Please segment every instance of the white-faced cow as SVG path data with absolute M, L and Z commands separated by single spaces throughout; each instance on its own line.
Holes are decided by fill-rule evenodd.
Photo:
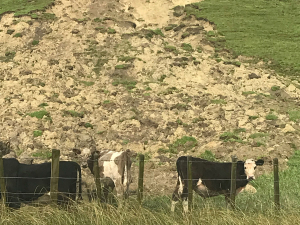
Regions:
M 221 195 L 225 196 L 226 203 L 230 202 L 229 201 L 231 180 L 231 170 L 232 162 L 226 162 L 223 163 L 219 162 L 213 162 L 198 158 L 191 157 L 192 165 L 192 189 L 202 197 L 205 198 Z M 187 159 L 186 155 L 178 158 L 176 163 L 178 175 L 177 185 L 172 197 L 172 202 L 171 211 L 175 211 L 175 205 L 178 200 L 182 200 L 184 211 L 187 211 L 188 207 L 187 196 L 188 198 Z M 242 191 L 248 183 L 250 181 L 255 179 L 255 172 L 256 166 L 260 166 L 264 164 L 264 160 L 258 160 L 248 159 L 245 161 L 237 161 L 236 178 L 236 194 Z
M 130 158 L 134 154 L 130 150 L 122 151 L 118 152 L 109 150 L 95 151 L 92 154 L 89 149 L 86 148 L 81 151 L 77 149 L 72 150 L 77 154 L 81 154 L 84 159 L 84 155 L 88 155 L 87 161 L 87 165 L 93 175 L 94 173 L 93 168 L 94 158 L 94 154 L 97 152 L 99 156 L 98 160 L 99 170 L 101 181 L 104 186 L 103 190 L 105 201 L 107 201 L 108 192 L 110 187 L 113 190 L 115 187 L 118 199 L 123 197 L 127 198 L 129 193 L 129 186 L 132 181 L 131 174 L 131 166 L 132 162 Z

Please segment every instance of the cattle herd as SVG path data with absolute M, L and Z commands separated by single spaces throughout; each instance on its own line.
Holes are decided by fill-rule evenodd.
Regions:
M 8 207 L 16 209 L 20 208 L 22 203 L 29 203 L 50 192 L 51 166 L 50 162 L 29 165 L 21 163 L 16 158 L 3 158 L 4 175 L 6 184 L 6 203 Z M 93 175 L 93 170 L 94 156 L 97 152 L 98 156 L 99 175 L 103 184 L 104 201 L 107 199 L 110 187 L 113 191 L 114 187 L 118 198 L 128 197 L 129 186 L 132 181 L 131 174 L 132 152 L 129 150 L 119 152 L 106 150 L 90 152 L 89 148 L 81 150 L 76 149 L 76 153 L 81 155 L 86 163 L 82 165 L 88 167 Z M 191 157 L 192 165 L 192 187 L 195 192 L 204 198 L 220 195 L 224 195 L 228 204 L 230 194 L 231 162 L 213 162 L 198 158 Z M 74 201 L 82 200 L 82 188 L 81 167 L 78 163 L 71 161 L 60 161 L 59 166 L 58 193 L 58 203 L 65 204 Z M 176 164 L 178 175 L 176 188 L 172 196 L 171 212 L 175 210 L 175 205 L 179 200 L 182 201 L 184 211 L 188 210 L 188 203 L 187 199 L 188 195 L 187 160 L 187 156 L 182 156 L 177 159 Z M 254 174 L 256 167 L 264 164 L 264 160 L 258 160 L 248 159 L 245 161 L 238 161 L 236 172 L 236 194 L 240 193 L 250 181 L 256 179 Z

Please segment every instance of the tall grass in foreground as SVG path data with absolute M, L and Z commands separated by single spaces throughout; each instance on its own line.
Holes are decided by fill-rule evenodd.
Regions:
M 300 220 L 300 211 L 291 208 L 283 210 L 280 214 L 272 210 L 263 213 L 261 212 L 254 213 L 250 212 L 232 211 L 227 211 L 225 208 L 221 209 L 217 209 L 213 207 L 205 207 L 200 210 L 195 209 L 192 213 L 184 214 L 181 211 L 173 214 L 167 210 L 164 212 L 157 212 L 144 208 L 139 207 L 137 204 L 131 204 L 126 206 L 121 210 L 111 207 L 100 207 L 95 204 L 85 204 L 75 206 L 67 210 L 64 210 L 49 206 L 43 207 L 25 207 L 19 210 L 14 211 L 10 211 L 3 209 L 0 215 L 1 224 L 20 224 L 25 225 L 29 224 L 36 225 L 52 224 L 59 225 L 61 224 L 66 225 L 73 224 L 100 225 L 107 224 L 111 225 L 118 224 L 139 224 L 143 225 L 154 224 L 168 224 L 172 225 L 177 224 L 231 224 L 253 224 L 257 225 L 262 224 L 298 224 Z
M 170 196 L 148 196 L 145 192 L 145 197 L 141 208 L 136 200 L 135 196 L 131 196 L 121 210 L 111 205 L 102 205 L 100 206 L 95 203 L 83 203 L 75 204 L 66 209 L 60 209 L 54 206 L 45 206 L 39 207 L 27 206 L 23 207 L 19 210 L 12 211 L 3 207 L 0 214 L 0 224 L 20 224 L 25 225 L 29 224 L 36 225 L 53 224 L 57 225 L 82 224 L 104 225 L 125 224 L 139 224 L 143 225 L 154 224 L 212 224 L 216 225 L 233 224 L 251 224 L 255 225 L 278 224 L 282 225 L 289 224 L 300 224 L 300 151 L 295 151 L 295 155 L 290 158 L 288 163 L 289 167 L 287 170 L 280 172 L 281 210 L 275 211 L 273 201 L 274 197 L 273 192 L 273 174 L 260 176 L 252 185 L 256 187 L 257 194 L 242 193 L 237 196 L 236 203 L 237 211 L 227 210 L 225 206 L 224 196 L 219 196 L 204 200 L 195 194 L 194 197 L 193 212 L 186 214 L 183 213 L 181 204 L 178 203 L 174 214 L 170 212 L 171 201 Z

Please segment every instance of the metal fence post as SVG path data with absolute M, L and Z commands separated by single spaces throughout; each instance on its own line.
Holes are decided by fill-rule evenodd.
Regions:
M 230 192 L 230 204 L 233 210 L 234 208 L 235 210 L 235 204 L 236 188 L 236 174 L 237 162 L 237 158 L 236 156 L 232 156 L 232 160 L 231 173 L 231 184 L 230 189 L 231 187 Z
M 60 151 L 56 149 L 52 149 L 52 156 L 51 169 L 51 173 L 50 190 L 50 195 L 52 202 L 56 203 L 57 205 L 58 195 L 58 191 L 59 173 L 59 165 Z
M 96 193 L 97 200 L 100 204 L 101 200 L 102 193 L 101 186 L 100 175 L 99 164 L 98 159 L 99 161 L 99 156 L 98 152 L 95 152 L 93 155 L 93 170 L 94 176 L 96 187 L 97 192 Z
M 2 151 L 0 151 L 0 184 L 1 196 L 4 207 L 6 203 L 6 187 L 4 175 L 4 168 L 2 155 Z
M 193 189 L 192 184 L 193 186 L 192 173 L 192 158 L 191 156 L 187 156 L 187 171 L 188 175 L 187 173 L 188 181 L 188 210 L 190 211 L 192 210 L 193 198 Z
M 279 180 L 279 174 L 278 170 L 279 172 L 278 165 L 278 158 L 274 158 L 273 160 L 274 176 L 274 197 L 275 209 L 278 210 L 280 209 L 280 201 Z
M 144 171 L 144 156 L 145 155 L 141 154 L 139 156 L 139 173 L 138 184 L 138 188 L 137 199 L 140 205 L 142 203 L 143 195 L 143 187 Z

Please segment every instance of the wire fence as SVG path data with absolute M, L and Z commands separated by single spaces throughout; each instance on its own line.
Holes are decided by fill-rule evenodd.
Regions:
M 47 165 L 48 171 L 36 171 L 32 173 L 26 173 L 11 175 L 9 172 L 10 168 L 4 163 L 6 159 L 0 154 L 0 187 L 2 200 L 6 205 L 32 202 L 32 200 L 36 200 L 43 195 L 48 196 L 45 202 L 64 203 L 67 199 L 74 201 L 84 197 L 90 199 L 107 200 L 105 195 L 110 187 L 112 189 L 117 188 L 117 196 L 126 196 L 129 191 L 131 195 L 136 195 L 137 201 L 141 204 L 145 194 L 150 194 L 154 192 L 147 187 L 152 186 L 157 187 L 155 191 L 159 193 L 166 192 L 171 195 L 170 189 L 174 190 L 178 180 L 177 173 L 174 166 L 173 177 L 171 172 L 163 176 L 149 172 L 150 170 L 145 171 L 145 163 L 171 163 L 175 165 L 176 161 L 167 158 L 157 159 L 145 159 L 145 156 L 141 154 L 131 160 L 127 157 L 116 157 L 113 159 L 105 157 L 97 153 L 86 159 L 74 159 L 74 161 L 66 161 L 82 165 L 86 163 L 93 177 L 92 185 L 87 185 L 83 178 L 76 172 L 76 176 L 70 177 L 66 171 L 69 167 L 61 168 L 60 154 L 58 150 L 52 150 L 52 162 L 42 163 Z M 183 174 L 181 181 L 187 189 L 189 211 L 191 209 L 193 198 L 193 191 L 199 180 L 203 183 L 211 181 L 222 183 L 227 182 L 228 188 L 224 192 L 230 193 L 230 203 L 233 209 L 235 208 L 235 199 L 236 187 L 237 182 L 246 180 L 246 175 L 240 175 L 239 170 L 244 169 L 244 165 L 238 165 L 242 162 L 235 159 L 237 158 L 232 158 L 232 162 L 212 162 L 187 156 L 183 158 L 181 172 Z M 219 171 L 226 175 L 223 177 L 199 177 L 195 176 L 195 169 L 199 164 L 204 165 L 219 166 L 225 171 Z M 273 163 L 274 167 L 274 202 L 277 209 L 280 209 L 279 197 L 278 159 L 274 159 Z M 115 170 L 110 179 L 105 172 L 105 168 L 109 168 L 109 170 Z M 133 184 L 136 190 L 128 190 L 129 184 L 132 180 L 132 176 L 135 178 Z M 158 182 L 165 184 L 170 184 L 169 187 L 158 186 Z M 127 167 L 124 171 L 120 172 L 120 164 Z M 82 169 L 79 165 L 80 175 Z M 117 173 L 120 177 L 114 177 Z M 128 180 L 125 185 L 124 180 Z M 33 164 L 37 166 L 42 164 Z M 120 190 L 124 193 L 118 193 Z M 27 165 L 28 169 L 31 166 Z M 50 173 L 49 168 L 52 168 Z M 11 188 L 15 185 L 16 188 Z

